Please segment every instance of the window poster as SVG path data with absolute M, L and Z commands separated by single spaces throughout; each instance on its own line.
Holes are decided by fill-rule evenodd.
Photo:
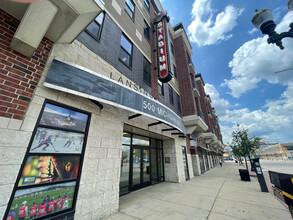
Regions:
M 90 114 L 74 108 L 46 100 L 31 138 L 30 142 L 11 196 L 6 210 L 4 219 L 11 220 L 45 219 L 45 218 L 56 219 L 69 217 L 73 215 L 76 203 L 76 195 L 80 179 L 80 170 L 82 165 L 86 143 Z
M 32 188 L 17 190 L 15 194 L 12 202 L 6 219 L 9 220 L 15 219 L 15 220 L 40 218 L 50 214 L 62 211 L 68 209 L 72 207 L 75 190 L 76 182 L 70 182 Z
M 30 153 L 64 153 L 79 154 L 82 152 L 82 148 L 84 140 L 84 134 L 80 133 L 69 132 L 65 131 L 45 128 L 39 127 L 36 132 L 32 143 L 30 149 Z
M 79 166 L 80 162 L 80 156 L 28 156 L 21 176 L 18 186 L 32 185 L 36 184 L 53 182 L 72 179 L 76 179 L 78 175 Z
M 72 110 L 48 103 L 47 103 L 41 118 L 40 124 L 43 125 L 53 126 L 59 128 L 71 129 L 84 132 L 87 124 L 88 116 L 88 115 L 83 113 Z

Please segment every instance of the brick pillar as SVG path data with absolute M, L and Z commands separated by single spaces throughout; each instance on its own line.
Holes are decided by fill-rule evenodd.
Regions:
M 41 42 L 38 48 L 33 54 L 31 58 L 25 56 L 11 49 L 10 44 L 14 34 L 19 24 L 19 21 L 0 9 L 0 117 L 3 117 L 23 120 L 34 92 L 43 71 L 53 45 L 53 42 L 45 38 Z

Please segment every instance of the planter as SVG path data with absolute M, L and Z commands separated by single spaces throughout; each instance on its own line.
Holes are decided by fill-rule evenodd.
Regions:
M 242 181 L 251 181 L 250 178 L 248 170 L 244 169 L 239 169 L 239 173 Z

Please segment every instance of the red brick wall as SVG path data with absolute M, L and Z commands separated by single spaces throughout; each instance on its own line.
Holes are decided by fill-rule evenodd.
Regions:
M 151 26 L 150 34 L 151 50 L 151 57 L 152 61 L 151 66 L 151 79 L 152 95 L 154 98 L 158 100 L 159 99 L 158 90 L 158 77 L 157 70 L 154 70 L 154 67 L 157 66 L 157 53 L 153 50 L 156 49 L 156 38 L 155 40 L 156 33 L 152 31 L 154 31 L 154 25 L 152 25 Z M 151 17 L 150 23 L 152 24 L 152 18 L 154 18 L 155 14 L 155 10 L 150 0 L 150 19 Z
M 181 36 L 173 40 L 174 46 L 176 63 L 178 79 L 179 82 L 180 98 L 182 112 L 182 116 L 195 115 L 197 115 L 197 113 L 194 94 L 193 93 L 193 88 L 189 71 L 188 59 L 187 54 L 187 49 L 182 36 Z
M 201 80 L 197 80 L 196 82 L 199 90 L 200 95 L 199 100 L 202 111 L 204 115 L 205 121 L 205 122 L 208 126 L 208 130 L 205 132 L 210 132 L 211 130 L 210 118 L 208 116 L 208 107 L 210 106 L 206 106 L 205 95 L 206 95 L 204 90 L 204 86 Z M 211 113 L 211 110 L 210 111 Z
M 31 58 L 25 56 L 13 50 L 9 47 L 14 34 L 19 24 L 19 21 L 0 9 L 0 116 L 10 118 L 18 119 L 22 120 L 26 112 L 37 84 L 38 83 L 53 45 L 53 42 L 49 41 L 48 39 L 44 38 Z

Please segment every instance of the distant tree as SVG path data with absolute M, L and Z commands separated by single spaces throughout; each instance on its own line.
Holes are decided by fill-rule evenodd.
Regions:
M 257 149 L 259 148 L 261 139 L 258 137 L 254 136 L 251 138 L 248 137 L 248 129 L 240 128 L 240 127 L 237 123 L 237 130 L 232 133 L 232 141 L 231 146 L 234 155 L 240 157 L 244 157 L 247 170 L 248 168 L 246 158 L 248 157 L 250 161 L 251 153 L 253 152 Z

